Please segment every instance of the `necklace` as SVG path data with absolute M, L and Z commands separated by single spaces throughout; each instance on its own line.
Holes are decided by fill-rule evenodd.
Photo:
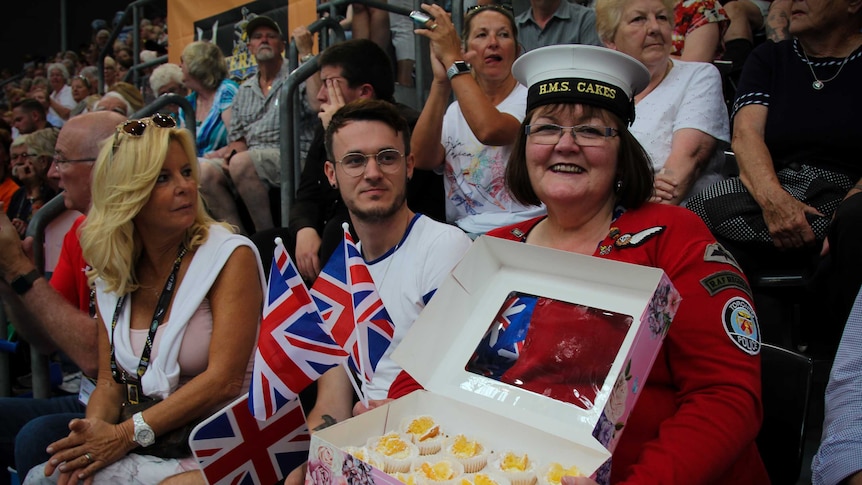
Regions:
M 838 70 L 833 76 L 828 79 L 822 80 L 818 78 L 813 68 L 812 63 L 809 59 L 804 49 L 801 44 L 799 46 L 802 51 L 804 58 L 805 56 L 806 63 L 814 79 L 812 83 L 812 88 L 819 91 L 825 87 L 825 83 L 829 82 L 837 78 L 840 73 L 847 62 L 850 56 L 845 57 Z

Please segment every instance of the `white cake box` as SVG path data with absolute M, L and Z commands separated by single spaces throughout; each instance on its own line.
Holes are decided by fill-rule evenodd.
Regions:
M 496 451 L 510 450 L 527 453 L 538 466 L 552 462 L 578 467 L 585 475 L 591 475 L 608 459 L 625 427 L 626 420 L 645 381 L 681 299 L 662 270 L 559 251 L 488 237 L 479 237 L 436 293 L 392 356 L 427 390 L 414 392 L 391 403 L 312 434 L 307 485 L 399 484 L 399 480 L 353 458 L 344 447 L 365 445 L 368 439 L 397 429 L 404 418 L 430 414 L 448 435 L 464 433 L 480 440 L 486 447 Z M 527 302 L 541 296 L 532 312 L 531 328 L 537 328 L 548 314 L 559 320 L 551 329 L 527 334 L 515 363 L 500 375 L 476 366 L 480 346 L 499 325 L 500 312 L 513 294 Z M 572 403 L 542 395 L 559 393 L 558 387 L 543 381 L 557 372 L 538 372 L 536 385 L 518 365 L 556 354 L 568 357 L 570 348 L 562 344 L 548 351 L 560 334 L 561 343 L 587 341 L 606 330 L 616 336 L 610 345 L 601 345 L 583 353 L 574 344 L 574 353 L 588 358 L 593 378 L 576 393 Z M 566 360 L 555 367 L 579 370 L 582 366 L 565 366 Z M 570 320 L 568 315 L 588 316 Z M 606 363 L 600 357 L 604 348 Z

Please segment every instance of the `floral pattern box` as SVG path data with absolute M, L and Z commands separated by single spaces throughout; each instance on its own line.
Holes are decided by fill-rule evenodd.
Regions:
M 608 458 L 619 439 L 681 300 L 667 276 L 659 269 L 627 264 L 480 236 L 436 293 L 392 356 L 428 391 L 420 391 L 312 435 L 307 481 L 315 485 L 401 483 L 343 451 L 346 446 L 363 446 L 368 439 L 397 429 L 401 420 L 420 415 L 432 415 L 446 434 L 466 433 L 479 438 L 493 450 L 517 450 L 531 454 L 539 464 L 554 461 L 578 468 L 601 483 L 608 481 Z

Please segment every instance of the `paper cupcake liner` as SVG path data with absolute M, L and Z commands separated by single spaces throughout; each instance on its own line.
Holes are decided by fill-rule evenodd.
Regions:
M 481 452 L 475 456 L 469 457 L 461 456 L 456 454 L 452 451 L 452 447 L 458 436 L 452 436 L 443 441 L 443 445 L 442 454 L 452 457 L 460 462 L 464 467 L 465 473 L 473 473 L 481 471 L 486 467 L 488 460 L 488 452 L 486 447 L 478 440 L 476 440 L 469 436 L 464 436 L 471 441 L 478 442 L 481 448 Z
M 461 478 L 464 474 L 463 466 L 456 460 L 451 457 L 439 456 L 432 456 L 430 457 L 421 457 L 413 460 L 411 469 L 416 476 L 418 485 L 459 485 Z M 425 475 L 421 470 L 422 464 L 427 463 L 432 466 L 442 461 L 445 461 L 451 464 L 453 474 L 452 478 L 445 480 L 435 480 Z
M 419 449 L 411 442 L 408 436 L 398 433 L 390 433 L 381 437 L 370 438 L 367 443 L 367 448 L 372 451 L 379 453 L 383 461 L 384 466 L 383 471 L 386 473 L 403 472 L 409 472 L 413 459 L 419 457 Z M 400 456 L 391 456 L 377 450 L 377 446 L 381 439 L 395 434 L 406 444 L 406 451 Z
M 556 464 L 561 466 L 565 469 L 570 468 L 560 463 L 550 463 L 540 467 L 537 475 L 538 483 L 540 485 L 560 485 L 560 482 L 553 482 L 548 479 L 548 475 L 550 470 L 552 466 Z M 579 476 L 583 476 L 583 472 L 579 472 Z
M 403 419 L 399 428 L 401 433 L 411 437 L 411 441 L 419 447 L 420 455 L 431 455 L 439 452 L 442 447 L 444 436 L 442 429 L 433 417 L 426 415 L 421 415 Z M 422 439 L 422 436 L 408 432 L 408 430 L 412 422 L 421 418 L 428 418 L 438 430 L 435 436 L 428 438 Z
M 537 476 L 534 462 L 528 456 L 527 470 L 523 471 L 506 471 L 501 468 L 502 458 L 511 452 L 517 455 L 523 455 L 523 453 L 517 453 L 510 450 L 504 450 L 496 454 L 495 458 L 491 464 L 490 471 L 501 474 L 510 480 L 511 485 L 534 485 L 537 481 Z

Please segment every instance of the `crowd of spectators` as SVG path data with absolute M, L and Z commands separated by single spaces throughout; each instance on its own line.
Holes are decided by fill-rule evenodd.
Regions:
M 21 76 L 3 84 L 0 101 L 0 206 L 21 240 L 34 213 L 64 187 L 58 186 L 57 136 L 67 122 L 89 112 L 108 111 L 127 119 L 158 95 L 185 95 L 193 108 L 197 131 L 194 178 L 209 214 L 247 235 L 283 231 L 302 277 L 311 284 L 341 238 L 341 223 L 406 222 L 403 232 L 390 228 L 394 253 L 408 238 L 416 212 L 458 228 L 472 238 L 488 232 L 501 236 L 501 227 L 520 223 L 524 243 L 543 235 L 532 227 L 568 230 L 561 222 L 577 215 L 559 193 L 513 198 L 511 160 L 532 160 L 540 152 L 561 159 L 550 172 L 592 175 L 593 163 L 575 164 L 579 152 L 588 160 L 602 140 L 620 136 L 639 147 L 638 160 L 652 162 L 651 203 L 688 206 L 707 224 L 706 246 L 722 243 L 740 260 L 731 264 L 751 278 L 766 260 L 795 270 L 827 254 L 836 264 L 820 271 L 859 272 L 859 262 L 845 241 L 855 238 L 862 179 L 850 155 L 859 124 L 851 115 L 835 115 L 818 129 L 799 126 L 800 102 L 812 119 L 822 108 L 844 103 L 852 114 L 862 108 L 859 95 L 847 96 L 860 77 L 862 15 L 858 0 L 842 0 L 848 7 L 814 5 L 796 25 L 788 24 L 790 1 L 731 0 L 723 5 L 716 0 L 598 0 L 584 4 L 563 0 L 531 0 L 524 12 L 513 12 L 510 5 L 482 0 L 465 11 L 463 31 L 459 33 L 442 5 L 422 5 L 433 20 L 415 30 L 408 17 L 354 4 L 346 12 L 355 38 L 319 51 L 319 71 L 303 85 L 306 139 L 302 151 L 302 173 L 288 228 L 279 228 L 271 197 L 281 183 L 278 93 L 291 71 L 284 57 L 289 37 L 267 16 L 251 17 L 244 28 L 257 69 L 247 80 L 231 80 L 223 52 L 213 43 L 198 40 L 183 47 L 180 65 L 166 63 L 146 73 L 145 85 L 128 83 L 130 69 L 166 51 L 165 19 L 147 19 L 120 35 L 104 61 L 100 87 L 96 58 L 111 36 L 99 24 L 88 47 L 26 64 Z M 546 104 L 559 107 L 536 111 L 534 89 L 511 72 L 519 56 L 548 45 L 581 44 L 620 51 L 645 65 L 649 78 L 625 106 L 614 104 L 613 116 L 584 114 L 584 105 L 606 106 L 576 98 Z M 328 129 L 331 120 L 364 100 L 381 100 L 378 110 L 397 112 L 408 124 L 394 129 L 399 150 L 374 145 L 372 153 L 337 150 L 342 159 L 333 160 L 332 137 L 345 126 Z M 632 174 L 614 173 L 603 179 L 603 204 L 595 230 L 575 252 L 598 255 L 608 227 L 630 208 L 618 201 L 630 188 Z M 414 83 L 414 42 L 417 35 L 428 39 L 432 78 L 427 102 L 418 111 L 396 103 L 395 86 Z M 365 213 L 366 195 L 349 191 L 364 181 L 382 191 L 406 161 L 403 200 Z M 845 278 L 838 314 L 845 321 L 859 287 L 859 277 Z M 302 27 L 293 32 L 302 63 L 313 58 L 313 35 Z M 728 179 L 723 151 L 731 148 L 731 133 L 742 177 Z M 728 114 L 725 84 L 741 77 L 738 100 Z M 745 208 L 745 222 L 728 226 L 729 208 Z M 829 193 L 812 202 L 809 185 L 822 186 L 829 182 Z M 135 35 L 147 49 L 136 60 L 131 46 Z M 349 176 L 344 159 L 365 156 Z M 181 127 L 185 120 L 182 110 L 166 106 Z M 412 323 L 412 316 L 397 324 L 402 335 Z M 730 63 L 730 76 L 712 64 Z M 715 478 L 731 465 L 717 463 Z M 67 158 L 66 165 L 96 160 Z M 539 182 L 524 178 L 519 190 Z M 728 349 L 709 349 L 729 359 Z M 837 338 L 844 324 L 830 330 Z M 786 73 L 794 83 L 778 82 Z M 593 126 L 599 118 L 611 127 Z M 759 427 L 759 416 L 746 424 Z M 126 129 L 129 139 L 142 136 Z M 357 148 L 367 141 L 355 136 Z M 671 418 L 680 408 L 669 406 Z

